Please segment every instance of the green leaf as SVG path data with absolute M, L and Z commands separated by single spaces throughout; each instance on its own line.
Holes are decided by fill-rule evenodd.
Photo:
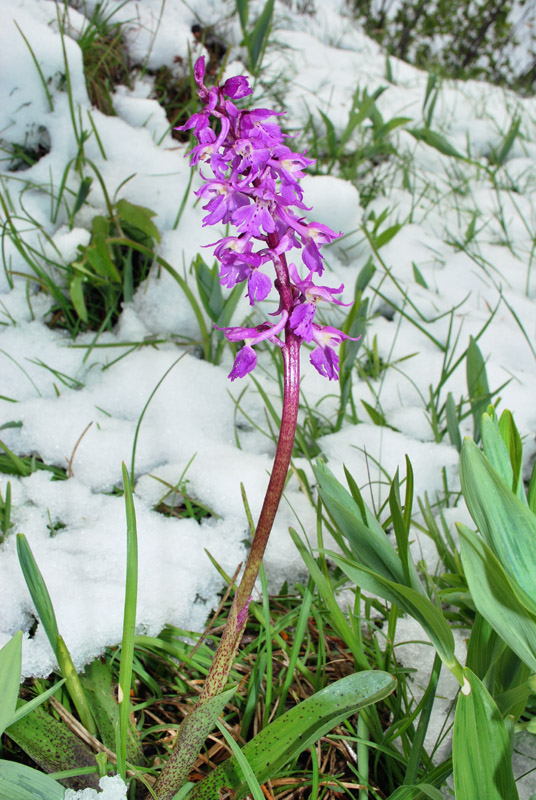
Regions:
M 505 643 L 486 619 L 479 613 L 477 613 L 473 622 L 467 650 L 466 666 L 470 669 L 482 680 L 488 672 L 493 666 L 505 648 Z
M 0 800 L 64 800 L 65 788 L 55 780 L 41 772 L 28 766 L 11 761 L 0 760 Z
M 532 614 L 520 601 L 512 586 L 509 578 L 498 559 L 482 539 L 463 525 L 458 524 L 461 554 L 464 570 L 473 601 L 480 614 L 508 645 L 532 670 L 536 672 L 536 615 Z
M 511 754 L 509 737 L 502 717 L 495 702 L 479 679 L 467 667 L 464 671 L 464 683 L 457 702 L 453 733 L 453 766 L 456 800 L 516 800 L 518 796 L 511 765 Z
M 17 534 L 17 551 L 20 565 L 29 591 L 42 624 L 58 662 L 62 674 L 65 679 L 69 693 L 76 707 L 82 722 L 91 734 L 96 734 L 96 728 L 85 695 L 68 650 L 62 637 L 60 636 L 53 606 L 46 584 L 36 562 L 28 542 L 24 534 Z
M 88 313 L 84 297 L 83 286 L 84 278 L 80 275 L 75 275 L 71 280 L 69 284 L 69 294 L 76 312 L 83 322 L 88 322 Z
M 447 429 L 451 443 L 460 453 L 462 446 L 462 442 L 459 428 L 458 415 L 455 401 L 453 395 L 449 392 L 447 396 L 445 409 L 446 411 Z
M 333 124 L 329 117 L 321 110 L 319 108 L 319 112 L 324 122 L 326 129 L 326 138 L 328 149 L 328 153 L 330 157 L 335 158 L 337 155 L 338 150 L 337 145 L 337 138 L 335 129 Z
M 482 536 L 512 580 L 512 586 L 519 599 L 532 613 L 536 615 L 536 584 L 534 580 L 534 572 L 536 565 L 536 516 L 513 493 L 496 472 L 473 442 L 466 438 L 462 449 L 460 472 L 462 490 L 470 513 Z
M 93 236 L 92 243 L 87 249 L 85 253 L 90 263 L 97 273 L 104 278 L 108 278 L 117 283 L 121 283 L 122 278 L 111 257 L 106 239 L 103 234 L 98 233 Z
M 361 671 L 335 682 L 276 719 L 241 749 L 257 780 L 261 784 L 277 773 L 286 763 L 357 711 L 388 696 L 396 687 L 396 680 L 387 673 L 379 671 Z M 187 800 L 213 800 L 218 797 L 218 790 L 225 786 L 236 792 L 236 800 L 245 796 L 249 790 L 235 756 L 231 757 L 191 790 Z
M 32 713 L 33 710 L 47 701 L 50 697 L 54 695 L 65 682 L 65 679 L 61 679 L 46 691 L 38 695 L 28 702 L 19 706 L 10 719 L 8 724 L 6 727 L 13 725 L 28 714 Z
M 499 150 L 492 153 L 489 158 L 489 163 L 499 166 L 502 166 L 505 162 L 510 151 L 519 133 L 521 121 L 521 117 L 516 117 L 512 122 L 508 131 Z
M 29 544 L 24 534 L 17 534 L 16 540 L 18 559 L 30 594 L 40 620 L 46 633 L 47 637 L 56 656 L 58 655 L 58 648 L 57 643 L 59 635 L 55 613 L 49 593 L 42 575 L 38 567 Z
M 256 22 L 252 32 L 248 39 L 248 46 L 250 61 L 250 68 L 252 73 L 256 75 L 256 72 L 259 60 L 263 53 L 266 45 L 271 26 L 275 0 L 267 0 L 263 10 Z
M 0 736 L 9 724 L 10 720 L 15 712 L 20 685 L 22 657 L 22 632 L 18 631 L 0 650 Z
M 20 747 L 46 772 L 58 772 L 75 768 L 96 766 L 95 755 L 86 744 L 65 725 L 46 713 L 42 707 L 38 707 L 7 729 L 7 734 Z M 71 782 L 71 788 L 98 787 L 98 775 L 89 774 Z M 26 705 L 23 701 L 19 701 L 19 708 Z
M 386 799 L 388 800 L 424 800 L 424 798 L 430 798 L 430 800 L 444 800 L 444 795 L 436 788 L 433 785 L 426 783 L 411 785 L 400 787 Z
M 71 213 L 71 220 L 80 209 L 84 203 L 89 193 L 93 179 L 89 176 L 82 179 L 72 212 Z
M 199 254 L 193 261 L 197 286 L 202 303 L 205 310 L 212 322 L 216 322 L 222 313 L 224 308 L 224 302 L 218 275 L 217 266 L 210 270 Z
M 374 243 L 377 250 L 378 250 L 383 246 L 393 239 L 402 227 L 402 224 L 396 223 L 386 229 L 380 234 L 374 238 Z
M 129 723 L 130 715 L 130 694 L 132 675 L 137 602 L 138 580 L 138 547 L 136 518 L 131 481 L 127 468 L 123 462 L 122 469 L 127 530 L 126 579 L 122 637 L 119 682 L 119 720 L 117 753 L 118 771 L 125 781 L 126 775 L 126 756 L 130 727 Z
M 81 678 L 92 713 L 96 723 L 101 741 L 111 750 L 116 750 L 116 733 L 119 723 L 119 707 L 114 695 L 111 669 L 108 664 L 97 659 L 86 667 Z M 129 720 L 128 735 L 126 746 L 126 757 L 129 762 L 138 765 L 143 763 L 143 756 L 136 729 Z
M 382 597 L 389 602 L 396 605 L 419 622 L 427 634 L 445 665 L 457 675 L 459 666 L 455 656 L 454 639 L 450 627 L 440 609 L 427 598 L 413 589 L 385 578 L 362 565 L 343 558 L 336 554 L 329 552 L 329 556 L 344 573 L 359 587 Z
M 249 11 L 249 0 L 237 0 L 236 5 L 238 13 L 243 34 L 245 35 L 247 30 L 247 26 Z
M 184 785 L 191 770 L 191 767 L 200 751 L 206 738 L 214 727 L 217 719 L 227 704 L 235 694 L 236 688 L 232 688 L 208 699 L 189 713 L 180 726 L 176 741 L 175 746 L 157 782 L 155 789 L 160 799 L 173 798 L 174 794 Z
M 385 532 L 372 513 L 363 502 L 363 513 L 351 496 L 322 462 L 318 462 L 313 468 L 319 488 L 319 495 L 329 515 L 342 534 L 348 541 L 358 560 L 371 569 L 383 576 L 398 583 L 404 583 L 404 570 L 399 557 Z M 366 524 L 363 515 L 366 517 Z
M 217 727 L 223 735 L 233 754 L 248 786 L 249 791 L 253 800 L 264 800 L 264 796 L 261 788 L 253 770 L 239 746 L 225 727 L 219 720 L 216 720 Z
M 8 469 L 4 464 L 1 471 L 10 473 L 26 477 L 32 473 L 32 468 L 28 465 L 27 461 L 20 458 L 14 453 L 0 440 L 0 446 L 5 454 L 7 461 L 12 469 Z
M 161 237 L 158 229 L 152 221 L 152 217 L 156 216 L 156 212 L 140 205 L 133 204 L 123 198 L 116 203 L 116 210 L 121 219 L 144 233 L 149 237 L 159 242 Z
M 387 136 L 395 129 L 412 121 L 412 118 L 408 117 L 395 117 L 391 119 L 378 129 L 375 134 L 378 138 Z
M 428 290 L 428 285 L 421 272 L 417 266 L 415 262 L 412 262 L 413 273 L 414 277 L 416 283 Z
M 520 435 L 514 421 L 512 413 L 508 410 L 504 410 L 499 420 L 499 430 L 507 449 L 513 473 L 512 489 L 523 502 L 527 502 L 523 485 L 522 474 L 523 447 Z
M 411 134 L 416 139 L 432 147 L 444 155 L 461 159 L 465 159 L 463 155 L 453 147 L 443 135 L 430 129 L 431 128 L 412 129 L 406 128 L 407 132 Z
M 486 410 L 491 396 L 489 388 L 484 360 L 475 339 L 471 335 L 466 358 L 466 371 L 468 391 L 473 419 L 474 431 L 473 437 L 477 443 L 480 438 L 480 426 L 482 413 Z

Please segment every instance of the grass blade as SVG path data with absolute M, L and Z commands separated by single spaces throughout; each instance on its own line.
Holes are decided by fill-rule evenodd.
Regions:
M 125 599 L 119 682 L 119 717 L 117 761 L 119 773 L 124 781 L 126 777 L 126 763 L 127 743 L 129 734 L 130 692 L 132 676 L 137 600 L 138 574 L 138 553 L 136 519 L 131 484 L 127 468 L 123 462 L 122 469 L 127 527 L 127 553 Z

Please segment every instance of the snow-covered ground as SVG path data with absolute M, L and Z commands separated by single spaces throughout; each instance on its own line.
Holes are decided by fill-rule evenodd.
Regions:
M 3 225 L 0 290 L 0 439 L 17 455 L 37 454 L 47 463 L 71 469 L 68 481 L 52 481 L 44 470 L 23 478 L 0 474 L 2 496 L 11 480 L 13 528 L 0 547 L 0 647 L 20 627 L 25 631 L 23 675 L 47 675 L 55 661 L 41 625 L 33 632 L 32 604 L 17 562 L 14 532 L 25 532 L 49 588 L 60 629 L 78 667 L 121 638 L 125 561 L 124 502 L 112 492 L 121 482 L 121 463 L 130 464 L 136 427 L 149 397 L 168 369 L 142 419 L 137 445 L 135 494 L 140 552 L 139 630 L 156 635 L 166 622 L 200 631 L 222 583 L 204 551 L 208 550 L 229 574 L 244 557 L 247 526 L 239 490 L 243 481 L 254 515 L 259 511 L 274 451 L 273 443 L 235 411 L 237 398 L 251 420 L 265 429 L 265 407 L 250 378 L 231 384 L 227 378 L 232 356 L 216 367 L 174 343 L 172 336 L 199 338 L 196 316 L 177 283 L 166 273 L 155 270 L 124 309 L 115 331 L 101 335 L 94 349 L 92 332 L 73 340 L 43 323 L 52 301 L 27 278 L 30 269 Z M 339 135 L 346 125 L 356 90 L 386 88 L 376 103 L 385 121 L 401 116 L 411 120 L 390 134 L 397 153 L 361 177 L 382 187 L 364 211 L 356 187 L 336 175 L 310 175 L 302 182 L 312 217 L 346 234 L 326 250 L 330 285 L 346 284 L 343 300 L 351 301 L 355 280 L 372 253 L 362 227 L 386 212 L 377 234 L 400 222 L 400 231 L 379 250 L 375 273 L 367 292 L 374 313 L 361 348 L 374 346 L 386 366 L 378 377 L 354 383 L 353 398 L 361 423 L 322 437 L 318 444 L 331 469 L 340 477 L 345 463 L 378 508 L 386 497 L 385 484 L 409 455 L 414 469 L 416 495 L 440 496 L 458 490 L 458 453 L 446 437 L 437 444 L 427 403 L 447 367 L 478 337 L 492 392 L 500 388 L 500 409 L 511 408 L 524 440 L 527 465 L 535 457 L 536 331 L 536 102 L 483 83 L 442 82 L 430 125 L 467 159 L 452 159 L 405 130 L 422 129 L 427 74 L 392 58 L 392 82 L 387 81 L 384 53 L 347 18 L 342 1 L 319 2 L 316 15 L 291 13 L 287 4 L 276 4 L 276 26 L 256 94 L 261 105 L 270 105 L 268 86 L 285 103 L 287 128 L 299 135 L 312 117 L 319 131 L 325 131 L 320 111 L 329 116 Z M 92 217 L 106 212 L 103 191 L 96 180 L 71 229 L 63 206 L 54 222 L 50 203 L 68 170 L 67 189 L 77 194 L 81 176 L 68 166 L 78 149 L 65 77 L 67 58 L 76 126 L 90 132 L 83 151 L 99 171 L 110 194 L 153 209 L 162 238 L 159 253 L 180 273 L 188 272 L 193 257 L 218 236 L 201 225 L 203 213 L 191 193 L 177 228 L 173 226 L 190 176 L 185 147 L 172 138 L 162 108 L 152 99 L 150 74 L 115 92 L 116 117 L 107 117 L 89 105 L 77 39 L 88 18 L 71 8 L 63 21 L 65 53 L 52 0 L 4 0 L 0 32 L 0 136 L 4 146 L 44 143 L 51 149 L 30 170 L 9 172 L 9 158 L 1 162 L 0 191 L 22 241 L 59 264 L 69 264 L 88 241 Z M 150 70 L 188 58 L 194 22 L 213 23 L 233 43 L 226 75 L 244 73 L 237 20 L 221 21 L 221 2 L 197 1 L 194 14 L 181 0 L 112 1 L 106 5 L 125 26 L 129 56 Z M 274 585 L 298 579 L 304 568 L 287 535 L 289 524 L 315 534 L 315 513 L 296 482 L 290 481 L 268 549 L 265 563 Z M 200 523 L 164 517 L 153 509 L 165 493 L 161 480 L 176 485 L 193 457 L 186 474 L 188 493 L 216 513 Z M 328 418 L 336 412 L 338 388 L 315 373 L 303 354 L 303 397 Z M 464 359 L 441 388 L 440 399 L 468 397 Z M 520 129 L 503 167 L 485 169 L 517 117 Z M 268 354 L 262 354 L 256 375 L 277 405 L 278 390 Z M 389 425 L 374 425 L 360 400 L 381 411 Z M 468 518 L 462 507 L 446 512 L 450 523 Z M 244 299 L 232 321 L 240 325 L 250 309 Z M 435 566 L 426 538 L 414 547 Z M 154 336 L 165 342 L 156 346 L 131 346 Z M 346 147 L 349 152 L 359 144 L 360 127 Z M 462 434 L 473 432 L 470 416 L 461 423 Z M 49 102 L 30 47 L 51 95 Z M 343 319 L 339 312 L 329 320 L 337 326 Z M 305 459 L 295 463 L 312 474 Z M 96 3 L 83 4 L 88 17 Z

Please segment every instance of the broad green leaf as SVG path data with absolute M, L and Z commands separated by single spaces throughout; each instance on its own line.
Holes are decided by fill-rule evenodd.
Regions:
M 45 772 L 58 772 L 75 768 L 96 766 L 95 756 L 88 746 L 64 724 L 60 722 L 39 707 L 7 729 L 7 735 L 37 763 Z M 81 776 L 78 781 L 71 781 L 72 788 L 98 787 L 98 774 Z M 19 708 L 25 705 L 24 701 L 19 701 Z
M 508 645 L 532 670 L 536 672 L 536 615 L 532 614 L 521 602 L 513 588 L 509 577 L 492 551 L 482 539 L 463 525 L 458 524 L 461 554 L 464 570 L 474 604 L 479 612 Z
M 346 677 L 332 684 L 277 718 L 242 748 L 242 753 L 252 769 L 260 785 L 277 773 L 285 764 L 340 723 L 361 709 L 388 696 L 396 687 L 396 680 L 387 673 L 379 671 L 362 671 Z M 213 800 L 218 797 L 218 790 L 225 786 L 234 791 L 236 800 L 242 799 L 249 790 L 236 759 L 231 757 L 191 790 L 187 800 Z
M 157 227 L 152 221 L 152 217 L 156 216 L 156 212 L 142 206 L 131 203 L 123 198 L 117 202 L 116 207 L 117 212 L 121 219 L 144 233 L 151 238 L 158 242 L 160 241 L 160 233 Z
M 429 637 L 442 661 L 452 671 L 457 675 L 459 666 L 455 656 L 453 635 L 450 627 L 440 609 L 427 598 L 413 589 L 398 583 L 391 581 L 355 562 L 350 561 L 330 552 L 329 556 L 344 573 L 359 587 L 382 597 L 389 602 L 395 604 L 419 622 Z
M 498 422 L 485 412 L 481 418 L 481 427 L 482 445 L 485 456 L 488 461 L 500 477 L 509 488 L 513 489 L 513 471 L 507 447 L 499 430 Z
M 464 683 L 458 697 L 453 732 L 453 765 L 456 800 L 517 800 L 518 796 L 511 765 L 510 741 L 504 722 L 495 702 L 479 679 L 467 667 L 464 671 Z
M 428 128 L 412 129 L 406 128 L 407 132 L 411 134 L 416 139 L 425 143 L 444 155 L 462 159 L 465 157 L 449 143 L 446 138 L 441 134 Z
M 534 573 L 536 566 L 536 517 L 525 504 L 514 495 L 507 485 L 503 482 L 478 448 L 471 440 L 466 439 L 462 448 L 460 472 L 462 490 L 470 513 L 480 533 L 488 545 L 493 551 L 509 576 L 513 579 L 512 586 L 519 599 L 532 613 L 536 615 L 536 583 L 534 579 Z
M 495 663 L 505 648 L 505 643 L 486 619 L 479 613 L 477 613 L 473 622 L 467 650 L 466 666 L 474 672 L 480 679 L 484 679 L 489 670 L 493 667 Z
M 64 800 L 65 788 L 59 783 L 47 775 L 28 766 L 11 761 L 0 760 L 0 800 Z
M 22 632 L 18 631 L 3 647 L 0 651 L 0 737 L 8 725 L 10 720 L 15 712 L 20 685 L 22 657 Z
M 352 497 L 323 463 L 318 461 L 313 468 L 319 487 L 319 494 L 328 513 L 342 534 L 348 541 L 358 560 L 375 572 L 397 583 L 403 583 L 405 579 L 403 567 L 396 551 L 383 529 L 368 508 L 362 503 L 366 516 L 366 525 L 360 509 Z

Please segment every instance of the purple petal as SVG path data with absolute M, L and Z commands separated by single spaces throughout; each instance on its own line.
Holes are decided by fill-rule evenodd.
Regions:
M 233 381 L 237 378 L 241 378 L 250 372 L 255 368 L 257 361 L 257 357 L 255 352 L 251 346 L 245 345 L 239 352 L 236 358 L 232 369 L 228 377 Z
M 310 360 L 313 365 L 323 377 L 328 377 L 329 380 L 338 380 L 339 360 L 338 356 L 333 349 L 327 346 L 323 347 L 319 346 L 311 353 Z
M 290 325 L 296 335 L 308 342 L 312 341 L 314 330 L 313 332 L 312 322 L 316 311 L 316 307 L 314 303 L 302 303 L 294 308 L 289 319 Z
M 239 99 L 252 93 L 252 90 L 249 86 L 248 79 L 244 76 L 238 76 L 227 79 L 223 86 L 223 94 L 234 99 Z
M 250 305 L 254 305 L 255 302 L 259 302 L 265 299 L 270 293 L 272 286 L 271 279 L 264 273 L 257 269 L 252 269 L 248 281 L 248 293 Z

